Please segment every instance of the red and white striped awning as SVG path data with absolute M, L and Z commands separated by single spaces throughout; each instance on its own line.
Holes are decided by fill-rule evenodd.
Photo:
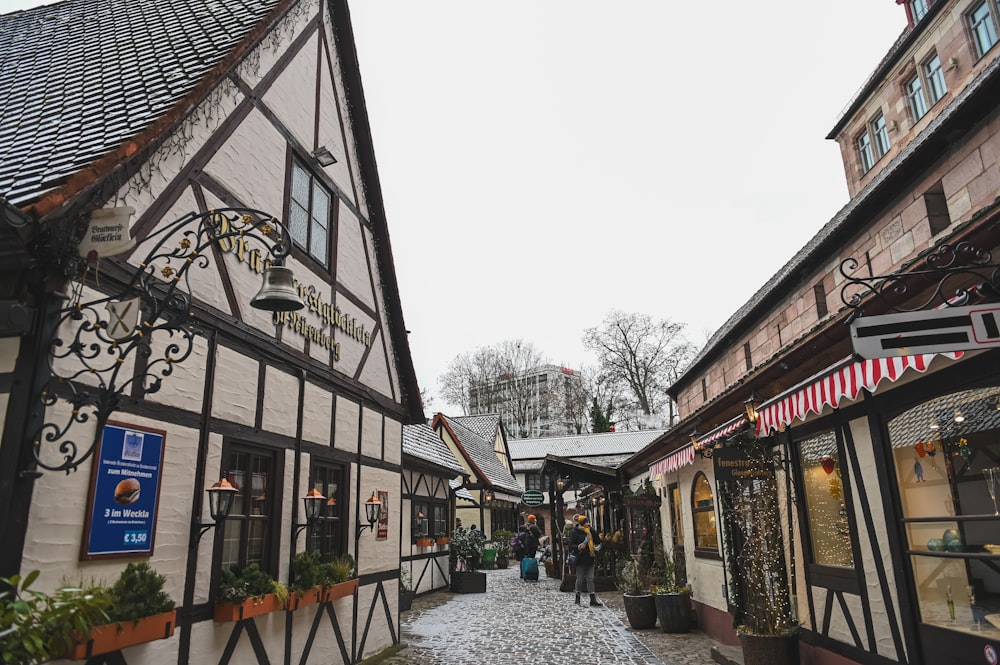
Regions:
M 871 359 L 853 362 L 848 357 L 806 382 L 802 388 L 797 387 L 785 394 L 767 402 L 759 408 L 756 432 L 759 437 L 765 436 L 790 424 L 796 419 L 803 420 L 811 413 L 819 414 L 827 405 L 836 408 L 842 399 L 854 400 L 863 389 L 873 392 L 884 379 L 895 383 L 909 368 L 922 373 L 928 369 L 933 358 L 938 355 L 955 360 L 963 356 L 962 350 L 954 352 Z
M 698 437 L 698 448 L 701 449 L 708 447 L 713 447 L 714 442 L 722 438 L 727 437 L 744 428 L 748 423 L 747 419 L 745 415 L 741 415 L 735 419 L 715 429 L 704 436 Z
M 688 444 L 649 466 L 649 478 L 654 481 L 658 475 L 673 472 L 689 464 L 693 463 L 694 457 L 694 445 Z

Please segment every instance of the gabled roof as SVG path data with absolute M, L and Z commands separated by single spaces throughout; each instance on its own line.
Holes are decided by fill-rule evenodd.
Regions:
M 281 0 L 228 0 L 219 3 L 200 0 L 68 0 L 0 16 L 0 171 L 0 194 L 19 207 L 64 184 L 82 169 L 127 142 L 168 113 L 178 101 L 194 90 L 214 67 L 240 46 L 242 41 Z
M 431 427 L 424 423 L 410 425 L 404 425 L 402 432 L 402 448 L 403 454 L 423 460 L 448 471 L 452 472 L 453 476 L 466 474 L 466 470 L 455 457 L 451 450 Z
M 448 418 L 453 422 L 457 422 L 486 440 L 490 441 L 494 441 L 501 423 L 500 418 L 498 414 L 488 414 L 484 415 L 462 416 L 453 416 Z
M 495 436 L 486 439 L 464 425 L 461 418 L 452 418 L 439 413 L 434 418 L 433 425 L 435 429 L 439 426 L 446 427 L 459 447 L 465 454 L 466 460 L 474 469 L 478 469 L 477 474 L 484 483 L 493 488 L 519 496 L 524 491 L 512 474 L 501 462 L 494 449 Z
M 663 434 L 665 430 L 642 430 L 635 431 L 574 435 L 525 439 L 512 439 L 508 443 L 512 460 L 541 460 L 548 455 L 552 455 L 582 459 L 593 456 L 621 455 L 630 455 L 640 450 Z

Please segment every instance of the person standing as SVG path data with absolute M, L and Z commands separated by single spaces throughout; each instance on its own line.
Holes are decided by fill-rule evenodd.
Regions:
M 526 522 L 523 528 L 525 533 L 523 547 L 523 552 L 525 557 L 535 558 L 542 536 L 541 532 L 536 522 L 536 516 L 533 514 L 529 514 L 526 519 Z
M 577 555 L 576 570 L 575 603 L 580 605 L 581 595 L 585 589 L 590 594 L 590 606 L 599 607 L 603 605 L 596 597 L 594 579 L 596 556 L 601 547 L 601 540 L 596 531 L 592 531 L 589 518 L 585 515 L 578 515 L 577 522 L 570 535 L 569 546 L 571 551 L 575 550 Z

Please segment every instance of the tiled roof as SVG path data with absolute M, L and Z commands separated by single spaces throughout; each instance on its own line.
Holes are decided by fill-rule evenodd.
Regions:
M 14 205 L 22 205 L 63 184 L 69 177 L 148 127 L 185 95 L 278 4 L 278 0 L 69 0 L 0 16 L 0 192 Z
M 616 469 L 631 457 L 633 453 L 621 453 L 623 454 L 611 455 L 589 456 L 585 457 L 571 456 L 568 459 L 610 469 Z M 537 473 L 541 469 L 544 457 L 536 459 L 532 459 L 518 460 L 513 462 L 514 471 L 518 473 Z
M 461 480 L 454 479 L 449 481 L 449 485 L 452 490 L 455 490 L 456 497 L 462 499 L 475 502 L 475 499 L 467 489 L 461 486 Z
M 494 437 L 486 439 L 464 425 L 461 418 L 453 418 L 440 414 L 441 418 L 446 421 L 452 431 L 473 462 L 483 472 L 486 481 L 497 489 L 514 494 L 520 495 L 524 491 L 512 474 L 501 462 L 494 449 Z
M 498 414 L 488 414 L 484 415 L 464 416 L 454 416 L 448 418 L 453 422 L 458 422 L 481 437 L 491 442 L 495 440 L 500 423 L 500 419 Z
M 402 453 L 421 459 L 452 471 L 457 475 L 468 473 L 455 457 L 451 450 L 429 425 L 422 423 L 411 425 L 404 425 L 402 435 Z
M 567 436 L 509 440 L 508 444 L 512 460 L 542 459 L 549 454 L 588 461 L 586 457 L 619 454 L 632 454 L 642 449 L 663 434 L 665 430 L 641 430 L 635 431 L 572 435 Z

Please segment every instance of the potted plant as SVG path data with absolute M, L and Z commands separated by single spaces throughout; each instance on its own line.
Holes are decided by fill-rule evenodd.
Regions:
M 238 621 L 286 608 L 289 597 L 288 587 L 275 580 L 255 563 L 240 569 L 231 568 L 223 571 L 223 576 L 214 610 L 214 620 L 218 622 Z
M 107 612 L 108 623 L 94 627 L 75 642 L 69 654 L 71 660 L 80 660 L 115 651 L 131 646 L 173 636 L 176 620 L 174 601 L 163 590 L 166 579 L 145 562 L 134 562 L 128 564 L 114 584 L 106 590 L 109 606 Z
M 415 539 L 415 543 L 417 547 L 433 547 L 435 544 L 435 539 L 427 536 L 420 536 Z
M 724 544 L 728 571 L 729 611 L 733 615 L 743 652 L 745 665 L 795 665 L 799 662 L 798 625 L 793 619 L 778 501 L 778 489 L 769 452 L 755 440 L 742 443 L 751 464 L 751 480 L 727 481 L 725 490 L 720 492 L 725 530 Z
M 415 592 L 412 588 L 412 583 L 409 570 L 402 568 L 400 569 L 399 592 L 399 611 L 409 611 L 412 606 L 412 602 L 415 596 Z
M 629 559 L 622 563 L 618 571 L 617 577 L 619 589 L 623 594 L 623 603 L 630 626 L 635 629 L 649 629 L 655 626 L 657 619 L 657 614 L 654 596 L 649 590 L 639 565 L 636 561 Z
M 651 592 L 653 593 L 657 617 L 662 631 L 670 633 L 683 633 L 690 631 L 691 621 L 691 600 L 692 590 L 681 577 L 681 572 L 676 565 L 671 555 L 663 550 L 661 526 L 657 523 L 653 530 L 652 541 L 652 561 L 650 573 Z
M 475 571 L 476 563 L 481 560 L 485 539 L 481 532 L 475 532 L 459 527 L 452 533 L 450 550 L 451 574 L 450 588 L 455 593 L 486 593 L 486 573 Z
M 357 577 L 356 562 L 352 556 L 347 553 L 322 564 L 320 569 L 319 582 L 323 589 L 323 602 L 327 602 L 353 595 L 357 590 L 359 583 Z
M 323 569 L 322 555 L 317 552 L 301 551 L 294 556 L 291 563 L 292 578 L 288 587 L 290 593 L 289 600 L 289 609 L 293 611 L 318 602 L 322 594 L 322 588 L 320 580 Z
M 446 532 L 440 532 L 436 534 L 436 544 L 441 546 L 450 544 L 450 539 Z
M 495 564 L 498 569 L 505 569 L 509 567 L 509 562 L 512 555 L 511 540 L 514 534 L 511 530 L 498 529 L 492 532 L 492 535 L 496 552 Z
M 0 645 L 0 662 L 11 665 L 36 665 L 65 655 L 72 649 L 76 636 L 88 634 L 94 626 L 107 621 L 106 610 L 110 602 L 107 596 L 100 587 L 62 587 L 50 595 L 30 588 L 38 577 L 40 571 L 34 570 L 23 578 L 16 576 L 0 579 Z

